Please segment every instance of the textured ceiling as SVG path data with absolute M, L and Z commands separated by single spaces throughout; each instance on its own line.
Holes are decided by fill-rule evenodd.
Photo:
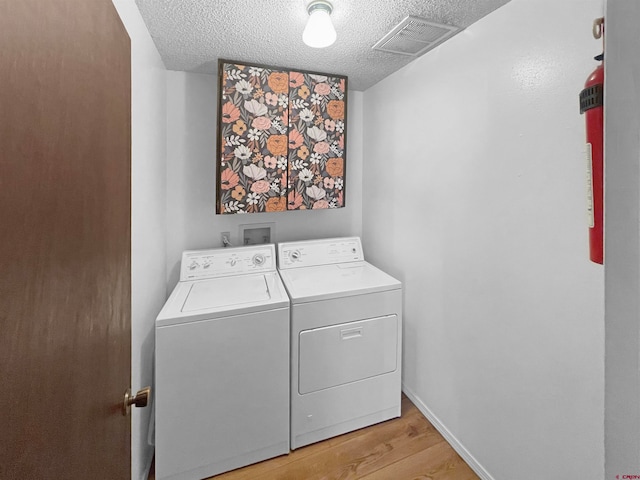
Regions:
M 363 91 L 415 59 L 407 56 L 371 50 L 374 44 L 408 15 L 423 17 L 430 21 L 456 26 L 463 29 L 510 0 L 333 0 L 332 19 L 338 35 L 336 42 L 328 48 L 316 49 L 306 46 L 302 41 L 302 33 L 308 16 L 306 6 L 310 0 L 135 0 L 167 69 L 216 74 L 218 58 L 346 75 L 349 77 L 349 89 Z

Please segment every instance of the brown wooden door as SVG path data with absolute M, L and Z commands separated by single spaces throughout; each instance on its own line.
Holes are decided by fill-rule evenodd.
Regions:
M 122 416 L 118 408 L 130 379 L 130 40 L 110 0 L 0 0 L 0 479 L 73 479 L 88 478 L 125 479 L 130 477 L 130 419 Z

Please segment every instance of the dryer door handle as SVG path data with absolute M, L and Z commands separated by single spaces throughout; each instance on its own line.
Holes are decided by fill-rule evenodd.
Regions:
M 340 330 L 340 335 L 342 340 L 347 340 L 357 338 L 359 338 L 363 336 L 363 327 L 362 326 L 358 327 Z

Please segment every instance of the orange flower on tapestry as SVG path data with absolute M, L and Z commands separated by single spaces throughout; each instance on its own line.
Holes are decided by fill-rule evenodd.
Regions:
M 303 145 L 304 141 L 303 137 L 302 136 L 299 131 L 294 128 L 290 130 L 289 135 L 289 149 L 296 149 L 302 145 Z
M 267 141 L 267 148 L 271 153 L 272 155 L 281 156 L 287 155 L 288 146 L 287 143 L 287 137 L 284 135 L 271 135 Z
M 288 205 L 289 205 L 288 209 L 291 210 L 299 209 L 303 203 L 303 199 L 301 195 L 295 191 L 290 191 L 288 195 Z
M 288 93 L 289 87 L 289 74 L 282 72 L 274 72 L 269 75 L 268 84 L 271 89 L 276 93 L 281 93 L 285 94 Z
M 285 197 L 271 197 L 266 203 L 266 212 L 286 211 L 287 203 Z
M 302 85 L 298 91 L 298 96 L 303 99 L 307 99 L 310 94 L 311 93 L 309 89 L 306 85 Z
M 302 145 L 298 150 L 297 154 L 300 159 L 304 160 L 308 157 L 310 152 L 306 146 L 307 145 Z
M 344 118 L 344 102 L 336 100 L 330 100 L 327 106 L 327 112 L 330 117 L 335 120 Z
M 239 135 L 243 135 L 247 129 L 247 126 L 244 121 L 240 120 L 236 121 L 232 129 L 235 134 Z
M 326 169 L 327 173 L 333 177 L 338 177 L 343 176 L 343 158 L 330 158 L 326 164 Z
M 222 189 L 227 190 L 234 188 L 238 184 L 239 180 L 237 173 L 230 169 L 227 169 L 222 172 L 221 176 L 221 180 L 220 184 Z
M 296 88 L 299 87 L 304 84 L 304 77 L 302 73 L 296 72 L 290 72 L 289 75 L 289 83 L 290 87 Z
M 238 108 L 230 102 L 226 102 L 222 107 L 222 122 L 227 123 L 233 123 L 240 118 L 240 112 Z
M 232 198 L 239 201 L 243 199 L 246 195 L 246 191 L 243 187 L 239 186 L 235 188 L 231 194 Z

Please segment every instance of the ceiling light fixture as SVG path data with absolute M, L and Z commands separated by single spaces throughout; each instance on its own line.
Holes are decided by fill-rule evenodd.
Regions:
M 330 46 L 335 42 L 337 35 L 331 20 L 332 4 L 326 0 L 314 0 L 308 5 L 307 10 L 309 14 L 309 18 L 303 33 L 303 39 L 304 43 L 313 48 L 322 48 Z

